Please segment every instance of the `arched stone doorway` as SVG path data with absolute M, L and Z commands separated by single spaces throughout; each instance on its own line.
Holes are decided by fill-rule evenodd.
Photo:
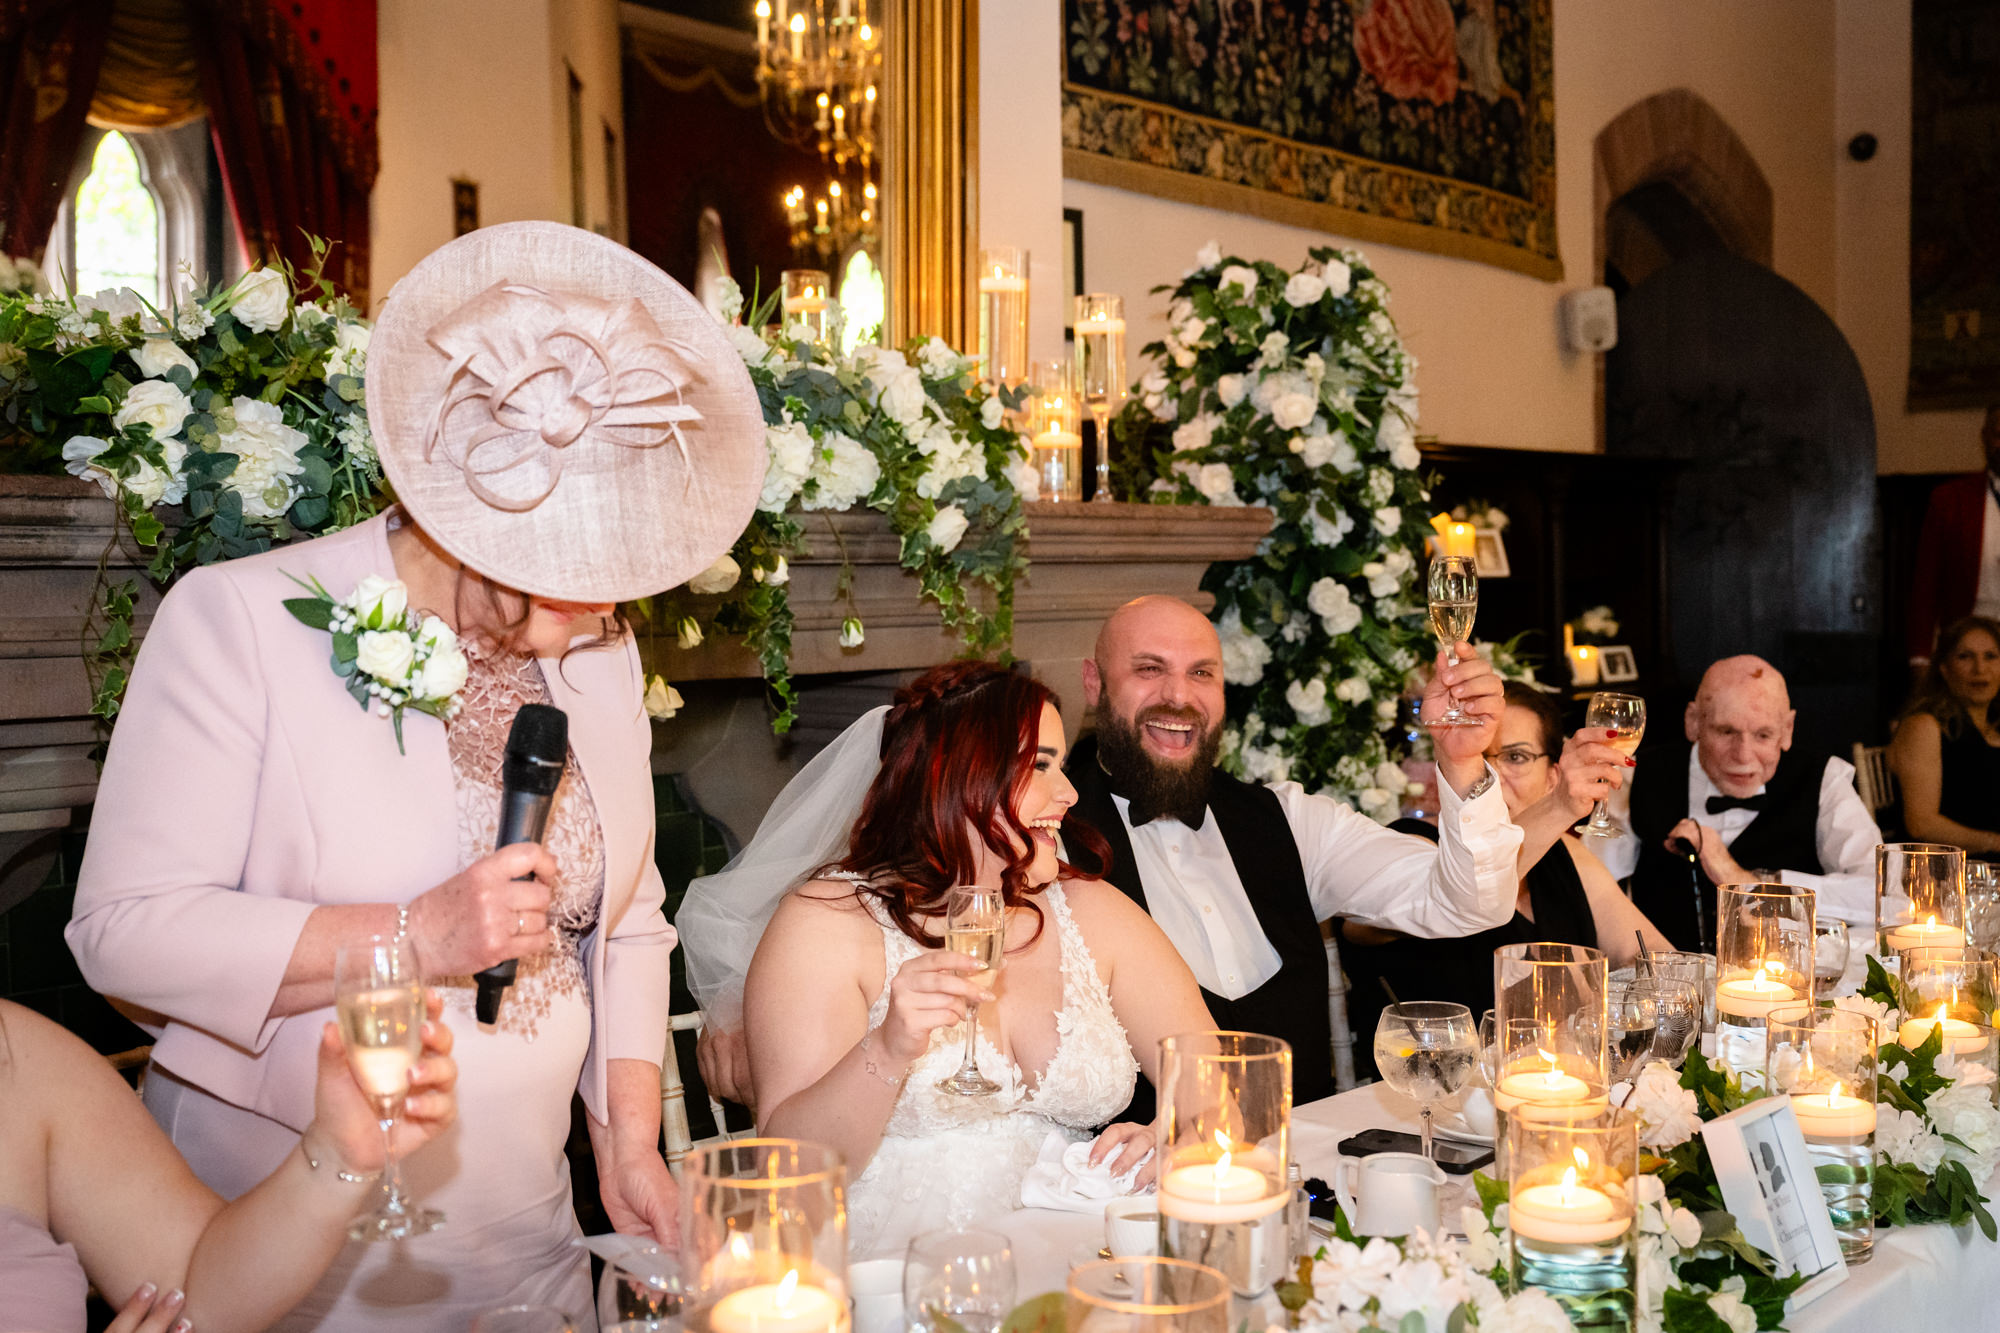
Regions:
M 1699 253 L 1726 252 L 1770 267 L 1773 253 L 1773 193 L 1763 172 L 1733 129 L 1706 101 L 1687 89 L 1671 89 L 1637 102 L 1607 124 L 1594 141 L 1593 212 L 1595 223 L 1595 272 L 1598 280 L 1621 294 L 1674 260 Z

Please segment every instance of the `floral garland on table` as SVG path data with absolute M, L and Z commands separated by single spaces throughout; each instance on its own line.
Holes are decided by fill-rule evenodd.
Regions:
M 1252 559 L 1211 566 L 1202 586 L 1214 595 L 1233 725 L 1224 732 L 1223 763 L 1256 781 L 1292 780 L 1343 797 L 1380 822 L 1395 818 L 1406 781 L 1396 762 L 1410 751 L 1410 740 L 1391 731 L 1408 677 L 1430 651 L 1422 596 L 1414 590 L 1425 532 L 1426 481 L 1417 472 L 1415 360 L 1405 349 L 1387 312 L 1388 292 L 1359 252 L 1317 248 L 1297 271 L 1222 255 L 1212 242 L 1170 295 L 1168 336 L 1142 349 L 1155 360 L 1119 421 L 1126 494 L 1146 494 L 1157 503 L 1258 504 L 1272 508 L 1276 522 Z
M 8 471 L 66 471 L 98 482 L 136 543 L 154 551 L 146 574 L 162 585 L 188 567 L 263 551 L 299 535 L 317 535 L 356 523 L 377 511 L 380 473 L 362 399 L 369 327 L 319 273 L 326 246 L 315 241 L 315 269 L 295 278 L 288 269 L 258 268 L 221 290 L 196 291 L 184 275 L 181 294 L 163 310 L 125 288 L 72 299 L 21 292 L 0 295 L 0 461 Z M 137 581 L 111 582 L 100 561 L 97 608 L 83 629 L 95 714 L 109 720 L 118 709 L 134 652 L 130 630 Z M 182 505 L 172 534 L 155 509 Z
M 643 609 L 654 625 L 670 626 L 682 648 L 697 646 L 714 627 L 740 635 L 758 657 L 775 704 L 774 731 L 790 729 L 796 702 L 788 667 L 794 617 L 787 598 L 788 559 L 797 554 L 811 513 L 865 505 L 885 514 L 900 543 L 900 559 L 972 655 L 1003 651 L 1012 639 L 1013 586 L 1027 566 L 1021 493 L 1034 485 L 1024 439 L 1004 421 L 1022 402 L 1016 390 L 996 391 L 974 378 L 974 363 L 937 338 L 913 341 L 903 352 L 868 345 L 840 353 L 837 331 L 822 345 L 796 325 L 768 339 L 760 334 L 776 300 L 766 301 L 741 325 L 742 293 L 730 284 L 722 314 L 757 388 L 764 411 L 769 462 L 757 512 L 731 552 L 702 574 Z M 839 588 L 848 605 L 839 640 L 844 649 L 862 646 L 866 630 L 853 605 L 845 570 Z M 649 694 L 662 709 L 678 707 L 676 692 L 658 675 L 649 682 Z M 968 591 L 974 581 L 990 590 L 986 606 Z

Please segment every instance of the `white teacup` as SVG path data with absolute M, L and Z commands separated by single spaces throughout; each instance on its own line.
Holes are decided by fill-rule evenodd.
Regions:
M 1445 1180 L 1441 1168 L 1419 1154 L 1391 1152 L 1341 1160 L 1334 1175 L 1335 1193 L 1355 1235 L 1402 1237 L 1421 1229 L 1434 1237 L 1440 1233 L 1440 1189 Z M 1358 1183 L 1350 1183 L 1350 1177 L 1358 1172 Z
M 1114 1258 L 1130 1258 L 1156 1256 L 1159 1250 L 1159 1222 L 1158 1199 L 1154 1194 L 1113 1199 L 1107 1204 L 1105 1216 L 1107 1247 Z
M 849 1291 L 854 1307 L 853 1333 L 902 1333 L 904 1326 L 903 1280 L 905 1261 L 901 1257 L 866 1260 L 849 1264 L 847 1274 Z

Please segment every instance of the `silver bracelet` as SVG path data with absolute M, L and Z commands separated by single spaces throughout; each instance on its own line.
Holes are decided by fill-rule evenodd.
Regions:
M 351 1172 L 335 1164 L 333 1175 L 340 1181 L 350 1184 L 371 1184 L 380 1178 L 380 1172 L 366 1174 Z M 322 1158 L 315 1156 L 315 1151 L 309 1144 L 306 1136 L 302 1133 L 300 1141 L 301 1152 L 309 1167 L 315 1174 L 322 1168 Z M 322 1155 L 330 1162 L 333 1158 L 331 1153 Z
M 863 1055 L 863 1065 L 866 1072 L 888 1086 L 900 1088 L 908 1079 L 908 1069 L 898 1075 L 890 1075 L 877 1063 L 871 1051 L 871 1043 L 875 1030 L 871 1029 L 860 1041 L 859 1048 Z

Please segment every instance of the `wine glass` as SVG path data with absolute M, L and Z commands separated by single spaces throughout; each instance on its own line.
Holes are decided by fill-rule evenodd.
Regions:
M 947 891 L 946 949 L 967 955 L 980 963 L 981 971 L 962 975 L 976 986 L 990 989 L 1004 950 L 1005 904 L 1001 889 L 962 884 Z M 960 1068 L 937 1085 L 943 1090 L 954 1094 L 974 1096 L 999 1092 L 1000 1086 L 982 1075 L 977 1065 L 978 1001 L 969 1001 L 965 1020 L 966 1034 L 963 1060 Z
M 1605 729 L 1616 733 L 1604 743 L 1628 757 L 1638 748 L 1645 726 L 1646 712 L 1644 700 L 1636 696 L 1611 692 L 1598 692 L 1591 697 L 1584 725 L 1589 729 Z M 1595 802 L 1590 818 L 1581 831 L 1586 836 L 1617 838 L 1625 835 L 1610 822 L 1606 802 L 1601 799 Z
M 1478 1035 L 1470 1010 L 1461 1004 L 1433 1000 L 1390 1004 L 1382 1012 L 1374 1038 L 1374 1055 L 1378 1071 L 1392 1089 L 1419 1102 L 1423 1156 L 1434 1157 L 1432 1138 L 1432 1104 L 1458 1091 L 1467 1081 L 1479 1056 Z
M 1660 1016 L 1659 994 L 1653 983 L 1634 980 L 1611 982 L 1606 993 L 1607 1043 L 1613 1081 L 1627 1081 L 1635 1077 L 1644 1061 L 1655 1053 Z
M 1989 862 L 1968 860 L 1965 869 L 1968 944 L 1991 951 L 2000 946 L 2000 868 Z
M 907 1251 L 902 1285 L 907 1327 L 929 1333 L 996 1333 L 1015 1303 L 1017 1279 L 1010 1242 L 1005 1235 L 991 1231 L 968 1229 L 927 1233 L 912 1240 Z
M 1431 626 L 1448 660 L 1455 660 L 1454 645 L 1469 639 L 1475 620 L 1478 602 L 1478 578 L 1474 560 L 1461 556 L 1439 556 L 1430 563 L 1428 574 L 1428 607 Z M 1447 711 L 1424 725 L 1435 728 L 1484 725 L 1482 720 L 1464 713 L 1447 695 Z
M 1093 502 L 1112 503 L 1110 420 L 1124 397 L 1126 372 L 1125 327 L 1122 296 L 1103 294 L 1088 294 L 1075 297 L 1074 332 L 1078 384 L 1083 403 L 1090 410 L 1096 429 L 1097 453 Z
M 420 1057 L 425 1007 L 420 974 L 413 946 L 407 938 L 371 936 L 364 942 L 339 947 L 336 954 L 334 983 L 336 1015 L 354 1077 L 375 1108 L 384 1141 L 383 1196 L 374 1210 L 356 1218 L 349 1226 L 349 1237 L 358 1240 L 397 1240 L 439 1229 L 445 1219 L 441 1212 L 416 1206 L 402 1191 L 392 1132 L 403 1110 L 411 1073 Z
M 1678 1065 L 1702 1030 L 1702 1005 L 1699 987 L 1691 981 L 1655 976 L 1648 983 L 1654 990 L 1658 1007 L 1658 1025 L 1652 1048 L 1653 1058 L 1668 1065 Z
M 1815 994 L 1830 995 L 1845 975 L 1851 948 L 1851 940 L 1848 923 L 1833 919 L 1821 919 L 1814 926 L 1814 970 Z

